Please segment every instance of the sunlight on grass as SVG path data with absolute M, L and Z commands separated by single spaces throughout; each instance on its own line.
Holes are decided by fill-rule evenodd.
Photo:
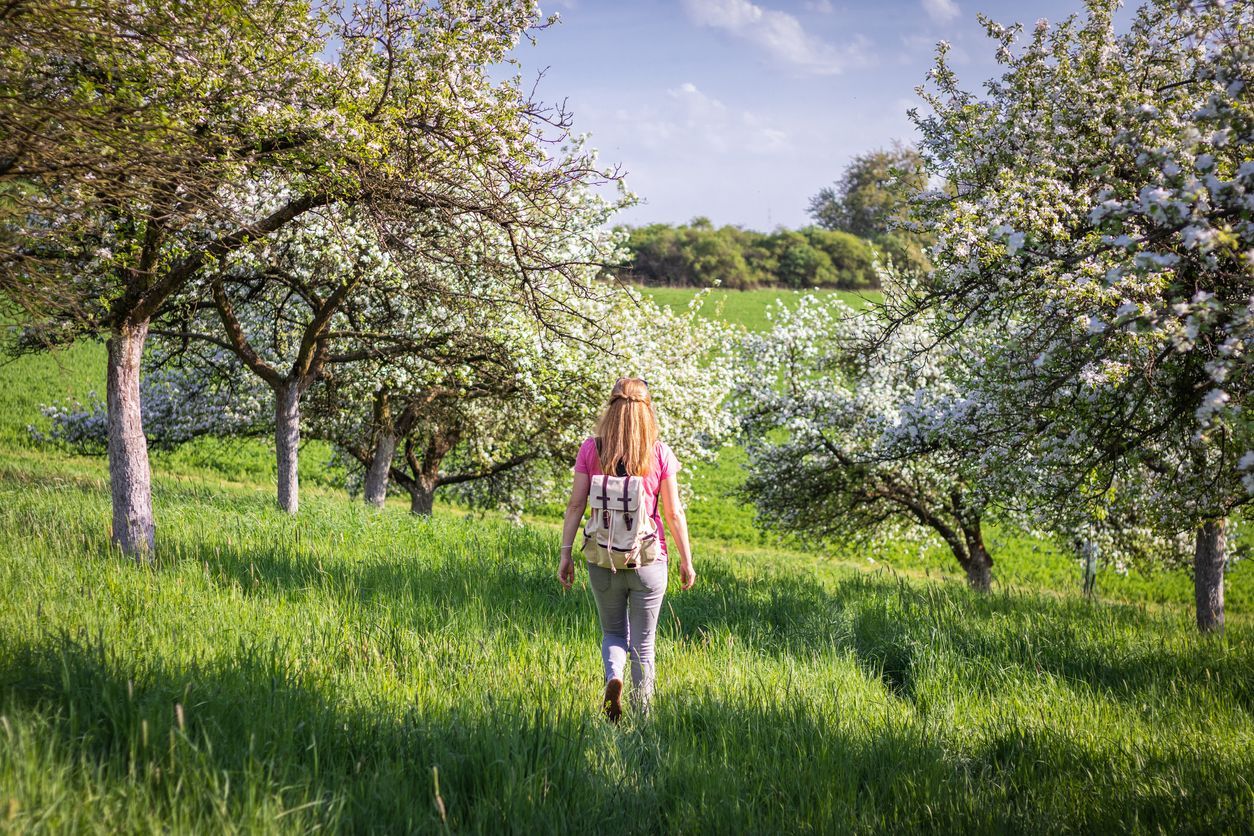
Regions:
M 882 301 L 882 294 L 877 290 L 853 291 L 812 290 L 800 291 L 773 289 L 763 289 L 739 291 L 714 289 L 709 292 L 707 300 L 700 310 L 702 316 L 721 318 L 752 331 L 766 330 L 770 327 L 766 312 L 777 299 L 793 307 L 802 295 L 811 294 L 823 297 L 836 296 L 855 309 L 860 309 Z M 675 310 L 684 310 L 698 290 L 691 288 L 646 287 L 638 289 L 654 300 L 657 304 L 670 307 Z
M 1249 626 L 1235 623 L 1224 638 L 1204 640 L 1190 630 L 1186 611 L 1157 616 L 1139 609 L 1027 594 L 974 595 L 957 584 L 936 585 L 819 561 L 782 561 L 765 553 L 705 554 L 701 586 L 669 597 L 661 629 L 657 710 L 649 721 L 614 730 L 598 720 L 597 622 L 585 582 L 564 594 L 552 578 L 557 533 L 445 516 L 429 522 L 318 497 L 294 520 L 268 507 L 261 492 L 223 491 L 210 500 L 166 486 L 157 493 L 163 538 L 156 570 L 139 568 L 106 547 L 107 497 L 99 488 L 68 485 L 52 488 L 4 488 L 0 501 L 0 583 L 9 604 L 0 615 L 0 712 L 8 745 L 0 748 L 0 783 L 24 811 L 67 829 L 440 829 L 431 780 L 434 767 L 453 829 L 563 830 L 594 819 L 608 830 L 788 831 L 811 828 L 1112 829 L 1129 820 L 1175 829 L 1183 808 L 1199 830 L 1233 827 L 1240 808 L 1220 802 L 1249 797 L 1254 698 Z
M 701 579 L 695 590 L 668 595 L 659 634 L 659 684 L 654 714 L 611 728 L 597 715 L 600 675 L 595 609 L 584 578 L 567 594 L 553 581 L 558 535 L 552 515 L 522 527 L 441 505 L 432 521 L 412 518 L 399 503 L 378 513 L 350 501 L 320 466 L 326 448 L 305 449 L 309 488 L 295 520 L 275 510 L 266 441 L 204 442 L 153 458 L 159 546 L 155 568 L 140 568 L 108 546 L 108 484 L 104 458 L 32 445 L 26 430 L 41 403 L 99 385 L 100 347 L 87 344 L 52 357 L 30 358 L 0 368 L 0 763 L 0 819 L 10 831 L 305 832 L 315 830 L 526 832 L 583 831 L 594 821 L 598 832 L 1158 831 L 1222 832 L 1248 828 L 1254 787 L 1254 676 L 1249 571 L 1240 564 L 1229 579 L 1229 629 L 1223 637 L 1201 638 L 1192 627 L 1187 574 L 1102 576 L 1103 603 L 1082 599 L 1072 562 L 1015 532 L 993 532 L 1000 588 L 986 597 L 967 591 L 943 551 L 908 543 L 866 554 L 804 551 L 754 527 L 752 509 L 736 497 L 743 454 L 737 447 L 684 471 L 701 498 L 689 510 Z

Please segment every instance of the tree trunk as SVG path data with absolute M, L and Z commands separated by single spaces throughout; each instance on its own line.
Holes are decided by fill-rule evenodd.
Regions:
M 433 505 L 435 486 L 427 484 L 425 480 L 419 479 L 407 487 L 411 497 L 411 513 L 421 516 L 431 516 L 433 511 Z
M 140 385 L 142 353 L 149 326 L 147 321 L 115 329 L 107 344 L 108 357 L 107 376 L 107 445 L 113 516 L 112 540 L 124 553 L 135 556 L 139 562 L 149 559 L 155 544 L 155 530 L 151 494 L 151 473 L 146 440 L 142 425 Z
M 965 542 L 967 560 L 963 565 L 966 572 L 969 586 L 976 591 L 985 592 L 990 591 L 993 561 L 983 541 L 981 519 L 978 514 L 971 514 L 959 522 Z
M 1196 618 L 1199 629 L 1203 632 L 1223 631 L 1225 621 L 1223 580 L 1226 551 L 1226 520 L 1219 519 L 1206 522 L 1197 532 L 1194 570 L 1195 584 Z
M 275 436 L 277 459 L 278 489 L 278 505 L 285 511 L 291 514 L 297 513 L 299 505 L 298 466 L 300 431 L 300 406 L 301 390 L 295 382 L 275 388 L 276 410 Z
M 976 547 L 971 549 L 965 568 L 969 586 L 973 589 L 982 592 L 988 592 L 991 586 L 992 571 L 992 559 L 981 543 Z
M 411 513 L 427 517 L 432 514 L 434 493 L 441 483 L 439 468 L 444 457 L 457 443 L 459 435 L 441 432 L 437 429 L 428 440 L 426 447 L 421 459 L 417 455 L 413 438 L 407 438 L 404 453 L 405 460 L 412 473 L 412 478 L 405 479 L 404 486 L 411 496 Z
M 389 429 L 379 429 L 372 458 L 366 472 L 364 489 L 366 504 L 376 507 L 383 507 L 387 492 L 390 470 L 393 462 L 397 444 L 397 438 Z

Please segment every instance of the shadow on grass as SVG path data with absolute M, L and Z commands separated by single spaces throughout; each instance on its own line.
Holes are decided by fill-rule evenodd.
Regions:
M 1254 712 L 1254 650 L 1245 627 L 1231 629 L 1227 639 L 1200 640 L 1183 619 L 1173 623 L 1139 608 L 1015 592 L 976 595 L 957 584 L 908 583 L 883 574 L 853 574 L 828 585 L 800 573 L 779 572 L 756 578 L 741 577 L 729 564 L 711 560 L 695 590 L 670 594 L 664 617 L 663 640 L 701 642 L 725 631 L 743 648 L 771 655 L 800 657 L 833 652 L 850 652 L 865 672 L 898 698 L 914 700 L 921 674 L 939 657 L 963 663 L 963 687 L 994 694 L 1008 676 L 1056 678 L 1069 688 L 1133 704 L 1170 699 L 1168 689 L 1180 688 Z M 422 522 L 385 517 L 383 524 L 405 532 L 393 548 L 387 532 L 353 533 L 350 557 L 339 556 L 332 526 L 296 521 L 274 527 L 274 542 L 243 547 L 202 540 L 198 532 L 162 534 L 175 561 L 206 565 L 214 583 L 240 588 L 246 595 L 326 598 L 370 636 L 381 627 L 429 633 L 472 618 L 476 627 L 563 636 L 582 641 L 595 631 L 595 611 L 581 571 L 579 591 L 564 594 L 555 583 L 551 534 L 505 528 L 437 530 Z M 39 528 L 37 507 L 23 517 L 23 524 Z M 102 535 L 99 552 L 109 552 Z
M 181 823 L 206 830 L 244 821 L 255 827 L 332 828 L 349 832 L 433 832 L 443 830 L 431 767 L 438 766 L 440 792 L 450 830 L 478 832 L 831 832 L 835 831 L 1050 832 L 1061 828 L 1097 832 L 1129 829 L 1218 832 L 1248 827 L 1249 762 L 1178 752 L 1085 750 L 1061 735 L 1051 737 L 1011 724 L 951 749 L 935 727 L 911 716 L 826 718 L 802 701 L 778 706 L 746 697 L 734 703 L 700 695 L 658 707 L 649 723 L 615 730 L 555 690 L 535 704 L 491 701 L 418 713 L 336 694 L 332 682 L 303 679 L 279 647 L 243 647 L 229 662 L 176 668 L 155 657 L 128 668 L 98 642 L 64 636 L 0 647 L 0 699 L 11 744 L 42 718 L 36 756 L 17 744 L 0 753 L 0 773 L 19 750 L 41 758 L 44 771 L 76 774 L 97 797 L 124 799 L 114 813 L 145 818 L 96 824 Z M 26 799 L 25 814 L 38 814 L 37 800 Z
M 744 582 L 728 567 L 711 562 L 694 590 L 670 593 L 663 617 L 662 639 L 701 642 L 725 630 L 740 647 L 776 656 L 809 656 L 820 653 L 850 651 L 868 676 L 879 679 L 893 696 L 913 700 L 922 660 L 946 656 L 979 669 L 963 671 L 969 687 L 995 693 L 1007 672 L 1058 679 L 1068 687 L 1133 704 L 1162 699 L 1169 688 L 1195 689 L 1254 712 L 1254 648 L 1234 634 L 1222 640 L 1192 636 L 1190 626 L 1151 616 L 1139 608 L 1012 592 L 976 594 L 957 584 L 908 583 L 884 574 L 852 574 L 829 587 L 803 575 L 783 574 Z M 416 631 L 442 629 L 452 618 L 475 614 L 487 628 L 513 628 L 546 635 L 561 631 L 574 640 L 595 630 L 595 608 L 586 589 L 564 594 L 555 583 L 544 537 L 520 533 L 468 544 L 461 555 L 418 552 L 332 563 L 286 550 L 221 550 L 189 557 L 209 563 L 221 581 L 266 594 L 306 594 L 311 588 L 358 608 L 362 624 L 385 622 Z
M 335 700 L 331 684 L 304 679 L 281 648 L 244 647 L 228 662 L 212 666 L 170 667 L 157 658 L 128 669 L 99 643 L 63 637 L 7 649 L 0 672 L 0 705 L 20 733 L 24 717 L 37 713 L 50 719 L 55 739 L 37 741 L 40 751 L 71 771 L 87 766 L 94 793 L 118 792 L 160 822 L 179 817 L 178 805 L 197 811 L 199 827 L 247 819 L 258 794 L 274 796 L 273 814 L 298 812 L 293 823 L 301 830 L 329 827 L 354 831 L 403 832 L 442 830 L 436 799 L 433 767 L 437 767 L 442 797 L 451 829 L 496 832 L 522 830 L 556 811 L 559 822 L 564 801 L 548 794 L 554 786 L 574 786 L 586 773 L 586 740 L 596 728 L 588 711 L 576 715 L 560 704 L 551 713 L 521 708 L 501 712 L 491 701 L 438 715 L 388 709 L 344 696 Z M 583 786 L 582 802 L 596 813 L 609 814 L 610 787 Z M 230 777 L 230 794 L 224 791 L 223 774 Z

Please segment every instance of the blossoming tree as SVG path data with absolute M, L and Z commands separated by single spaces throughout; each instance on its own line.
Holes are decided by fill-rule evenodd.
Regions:
M 370 347 L 331 355 L 305 396 L 305 435 L 331 441 L 343 454 L 353 484 L 362 485 L 367 503 L 381 507 L 390 487 L 407 492 L 414 513 L 430 514 L 437 489 L 455 490 L 460 499 L 482 506 L 520 507 L 553 499 L 569 486 L 569 470 L 575 450 L 590 431 L 616 377 L 644 376 L 656 401 L 661 434 L 682 460 L 709 459 L 733 430 L 733 419 L 723 406 L 734 378 L 726 348 L 732 338 L 727 325 L 697 315 L 700 299 L 684 312 L 661 308 L 625 288 L 596 283 L 586 293 L 554 285 L 541 320 L 530 306 L 449 292 L 483 283 L 458 284 L 458 271 L 447 271 L 436 285 L 444 293 L 400 310 L 402 298 L 377 285 L 388 305 L 385 317 L 374 322 L 362 296 L 341 317 L 365 327 L 392 323 L 393 332 L 367 330 L 375 338 Z M 199 435 L 259 434 L 272 428 L 273 410 L 265 406 L 267 384 L 233 352 L 199 331 L 161 331 L 145 364 L 145 418 L 156 443 L 170 447 Z M 88 447 L 105 442 L 103 406 L 59 405 L 48 409 L 56 438 Z M 251 344 L 282 333 L 281 322 L 243 320 Z M 275 344 L 299 345 L 299 328 Z
M 613 383 L 620 375 L 645 377 L 656 402 L 661 434 L 682 459 L 709 459 L 731 432 L 733 422 L 724 405 L 732 381 L 726 325 L 699 317 L 695 306 L 681 313 L 660 307 L 623 288 L 596 284 L 589 295 L 555 289 L 541 319 L 530 309 L 469 304 L 431 307 L 411 323 L 420 331 L 448 333 L 439 351 L 379 357 L 378 361 L 339 368 L 314 396 L 310 410 L 315 432 L 331 439 L 359 464 L 366 502 L 381 506 L 391 483 L 408 493 L 414 513 L 429 514 L 437 488 L 454 487 L 461 498 L 478 504 L 518 506 L 553 499 L 569 486 L 569 470 L 579 445 L 589 433 Z
M 920 525 L 941 538 L 963 568 L 973 589 L 988 590 L 993 562 L 982 536 L 987 504 L 970 462 L 943 449 L 902 452 L 895 438 L 913 433 L 908 417 L 954 392 L 939 361 L 921 350 L 927 333 L 913 328 L 899 328 L 890 339 L 871 349 L 881 324 L 870 313 L 857 313 L 840 301 L 805 296 L 793 311 L 779 303 L 773 312 L 773 330 L 745 338 L 746 368 L 735 393 L 750 461 L 745 488 L 764 522 L 806 538 L 830 539 L 869 545 L 879 537 L 894 536 Z
M 585 152 L 553 153 L 570 126 L 569 114 L 534 103 L 519 77 L 494 81 L 487 71 L 541 23 L 534 2 L 495 0 L 362 0 L 341 5 L 294 0 L 168 3 L 161 0 L 51 0 L 14 4 L 1 16 L 0 118 L 6 127 L 0 138 L 0 292 L 7 307 L 27 324 L 23 345 L 44 347 L 88 333 L 108 336 L 108 421 L 114 540 L 124 551 L 141 556 L 154 544 L 149 465 L 140 404 L 140 363 L 152 320 L 207 267 L 316 209 L 334 203 L 367 206 L 379 217 L 405 217 L 414 210 L 468 218 L 517 236 L 515 206 L 532 198 L 553 218 L 565 208 L 549 196 L 561 185 L 604 176 Z M 520 241 L 514 255 L 525 275 L 533 253 Z
M 1020 47 L 1021 27 L 985 22 L 1006 71 L 979 95 L 962 90 L 942 44 L 924 96 L 931 112 L 915 115 L 929 169 L 950 186 L 921 209 L 938 235 L 932 275 L 906 289 L 892 306 L 890 331 L 925 320 L 939 324 L 932 345 L 962 358 L 961 393 L 917 416 L 916 427 L 938 447 L 976 449 L 991 494 L 1023 497 L 1026 504 L 1063 510 L 1088 498 L 1081 489 L 1135 483 L 1146 516 L 1161 533 L 1196 531 L 1194 570 L 1198 624 L 1203 631 L 1222 628 L 1226 517 L 1252 497 L 1241 478 L 1253 465 L 1250 424 L 1242 409 L 1251 383 L 1250 344 L 1254 337 L 1254 195 L 1254 105 L 1247 89 L 1254 60 L 1254 10 L 1249 4 L 1146 2 L 1125 33 L 1116 32 L 1113 0 L 1093 0 L 1086 17 L 1051 26 L 1041 20 Z M 961 350 L 974 333 L 990 335 L 978 352 Z

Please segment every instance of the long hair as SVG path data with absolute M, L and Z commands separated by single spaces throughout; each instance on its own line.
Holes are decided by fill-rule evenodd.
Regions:
M 596 434 L 600 441 L 600 464 L 602 473 L 614 475 L 618 461 L 623 462 L 629 475 L 648 475 L 653 465 L 658 434 L 655 412 L 645 381 L 639 378 L 620 378 L 614 385 L 607 405 L 596 426 Z

